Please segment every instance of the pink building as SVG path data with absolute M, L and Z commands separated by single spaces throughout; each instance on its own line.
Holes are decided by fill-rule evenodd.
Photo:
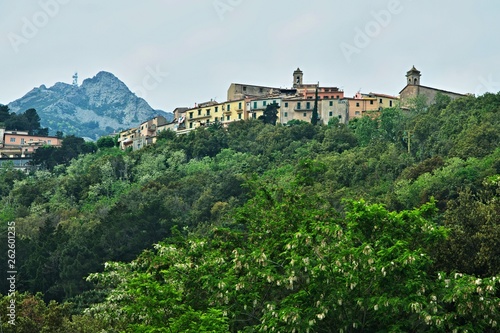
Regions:
M 48 145 L 58 147 L 62 146 L 62 139 L 56 137 L 48 136 L 43 136 L 29 135 L 28 132 L 14 131 L 5 131 L 3 137 L 3 143 L 0 149 L 0 154 L 14 157 L 15 155 L 22 157 L 32 154 L 37 148 L 44 145 Z

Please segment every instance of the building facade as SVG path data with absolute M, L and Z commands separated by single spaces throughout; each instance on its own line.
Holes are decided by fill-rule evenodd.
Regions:
M 466 95 L 449 91 L 443 90 L 421 85 L 420 82 L 421 76 L 421 72 L 413 66 L 406 74 L 406 85 L 400 92 L 400 107 L 403 109 L 409 109 L 412 99 L 418 96 L 423 96 L 425 99 L 428 106 L 434 103 L 437 94 L 439 93 L 454 99 L 466 96 Z
M 0 148 L 0 153 L 2 156 L 13 157 L 24 157 L 32 155 L 38 147 L 46 145 L 58 147 L 62 146 L 62 139 L 51 136 L 43 136 L 29 135 L 28 132 L 18 131 L 9 131 L 3 130 L 3 140 L 2 145 Z

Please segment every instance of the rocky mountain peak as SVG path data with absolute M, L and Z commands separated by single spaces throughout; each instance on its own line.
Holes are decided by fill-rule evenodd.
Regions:
M 134 127 L 145 121 L 158 115 L 164 116 L 168 119 L 173 118 L 172 114 L 159 110 L 155 110 L 143 99 L 138 97 L 120 80 L 113 74 L 105 71 L 101 71 L 91 78 L 85 79 L 80 86 L 59 82 L 48 88 L 44 85 L 33 89 L 21 98 L 9 104 L 9 108 L 14 112 L 23 112 L 30 108 L 35 108 L 41 118 L 41 126 L 49 128 L 50 134 L 61 130 L 66 134 L 73 134 L 94 139 L 119 130 Z

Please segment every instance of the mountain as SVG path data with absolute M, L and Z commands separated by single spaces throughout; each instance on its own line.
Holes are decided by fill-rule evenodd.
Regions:
M 137 126 L 141 123 L 160 114 L 169 120 L 173 118 L 172 113 L 168 113 L 161 110 L 155 110 L 143 99 L 137 96 L 121 81 L 115 76 L 108 72 L 102 71 L 92 78 L 86 80 L 79 86 L 59 82 L 49 88 L 44 85 L 33 89 L 24 96 L 8 105 L 11 111 L 18 113 L 34 107 L 40 116 L 42 127 L 48 127 L 51 134 L 55 134 L 56 131 L 61 131 L 65 134 L 74 134 L 78 136 L 96 139 L 100 136 L 112 133 L 112 132 Z

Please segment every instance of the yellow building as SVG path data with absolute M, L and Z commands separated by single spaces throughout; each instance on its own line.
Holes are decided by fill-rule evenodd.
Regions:
M 185 115 L 186 130 L 192 130 L 202 126 L 202 127 L 211 125 L 215 120 L 221 112 L 221 105 L 215 101 L 211 101 L 207 102 L 198 104 L 193 108 L 186 110 Z
M 219 116 L 219 120 L 225 126 L 230 123 L 236 121 L 247 119 L 247 114 L 246 109 L 247 104 L 245 99 L 237 99 L 239 100 L 229 101 L 222 103 L 222 115 Z
M 364 94 L 359 92 L 352 98 L 348 98 L 349 119 L 358 118 L 366 115 L 374 117 L 378 116 L 380 111 L 385 108 L 397 107 L 399 104 L 399 98 L 394 96 L 383 94 L 374 93 Z

